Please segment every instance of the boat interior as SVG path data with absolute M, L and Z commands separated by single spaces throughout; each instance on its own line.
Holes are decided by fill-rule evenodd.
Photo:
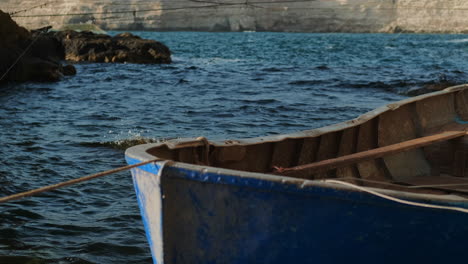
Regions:
M 339 179 L 358 185 L 404 191 L 437 194 L 455 193 L 463 196 L 468 194 L 468 85 L 466 85 L 397 102 L 367 113 L 353 120 L 322 128 L 281 136 L 267 137 L 243 140 L 230 140 L 222 142 L 209 142 L 204 138 L 188 141 L 169 141 L 146 150 L 148 153 L 160 158 L 186 163 L 252 172 L 273 174 L 306 179 Z

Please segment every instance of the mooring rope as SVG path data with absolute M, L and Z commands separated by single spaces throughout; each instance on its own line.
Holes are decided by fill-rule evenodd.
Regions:
M 347 186 L 379 197 L 385 199 L 393 201 L 398 203 L 415 206 L 420 207 L 438 209 L 457 211 L 465 213 L 468 213 L 468 209 L 459 207 L 447 206 L 436 205 L 416 202 L 401 199 L 384 194 L 370 189 L 365 187 L 360 186 L 350 183 L 342 181 L 336 180 L 322 180 L 322 182 L 339 184 Z
M 455 187 L 461 187 L 468 186 L 468 179 L 463 178 L 459 177 L 460 179 L 458 180 L 464 180 L 467 182 L 465 183 L 441 184 L 423 185 L 404 185 L 400 183 L 389 182 L 372 180 L 360 178 L 347 177 L 339 178 L 339 180 L 341 180 L 358 181 L 366 183 L 371 183 L 385 185 L 396 187 L 411 189 L 429 189 L 434 188 Z M 455 190 L 451 190 L 447 189 L 447 191 L 453 191 Z
M 8 202 L 35 195 L 54 190 L 72 185 L 91 180 L 97 178 L 113 174 L 119 172 L 127 170 L 144 165 L 158 161 L 162 160 L 158 158 L 158 159 L 149 160 L 144 162 L 117 168 L 110 170 L 94 174 L 75 179 L 55 184 L 28 191 L 23 192 L 0 198 L 0 204 Z
M 113 174 L 155 162 L 164 160 L 158 158 L 135 164 L 117 168 L 110 170 L 63 182 L 39 188 L 23 192 L 0 198 L 0 204 L 9 202 L 51 191 L 97 178 Z M 468 213 L 468 209 L 459 207 L 435 205 L 404 200 L 381 193 L 378 192 L 365 187 L 360 186 L 350 183 L 338 180 L 325 179 L 320 181 L 327 183 L 332 183 L 344 185 L 379 197 L 399 203 L 409 205 L 428 208 L 449 210 L 462 212 L 464 213 Z M 163 163 L 159 171 L 160 174 L 166 163 Z

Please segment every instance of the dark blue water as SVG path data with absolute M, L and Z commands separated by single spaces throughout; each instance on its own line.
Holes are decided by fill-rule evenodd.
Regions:
M 11 194 L 125 165 L 123 148 L 141 140 L 160 140 L 168 138 L 205 136 L 210 139 L 243 138 L 285 133 L 314 128 L 350 119 L 369 110 L 408 96 L 408 92 L 441 83 L 465 83 L 468 76 L 468 35 L 291 34 L 275 33 L 172 33 L 136 32 L 141 36 L 162 41 L 172 49 L 174 63 L 169 65 L 95 64 L 77 64 L 78 75 L 54 84 L 33 83 L 10 85 L 0 88 L 0 196 Z M 146 241 L 129 171 L 35 197 L 0 206 L 0 263 L 151 263 L 150 254 Z

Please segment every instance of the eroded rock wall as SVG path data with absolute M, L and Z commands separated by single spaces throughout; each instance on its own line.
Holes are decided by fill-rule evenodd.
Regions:
M 177 30 L 216 31 L 277 31 L 300 32 L 420 32 L 443 33 L 468 33 L 468 1 L 464 0 L 210 0 L 204 1 L 194 0 L 41 0 L 1 0 L 0 9 L 8 11 L 19 24 L 29 28 L 35 28 L 51 25 L 57 28 L 67 24 L 90 23 L 108 30 L 158 30 L 162 31 Z

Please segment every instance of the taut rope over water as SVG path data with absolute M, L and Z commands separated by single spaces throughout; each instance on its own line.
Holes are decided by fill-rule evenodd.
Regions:
M 19 193 L 1 198 L 0 199 L 0 204 L 16 200 L 46 192 L 54 190 L 72 185 L 97 178 L 105 176 L 130 169 L 144 165 L 158 161 L 161 161 L 161 159 L 154 159 L 143 162 L 114 169 L 94 174 L 75 179 L 59 183 L 24 192 Z

